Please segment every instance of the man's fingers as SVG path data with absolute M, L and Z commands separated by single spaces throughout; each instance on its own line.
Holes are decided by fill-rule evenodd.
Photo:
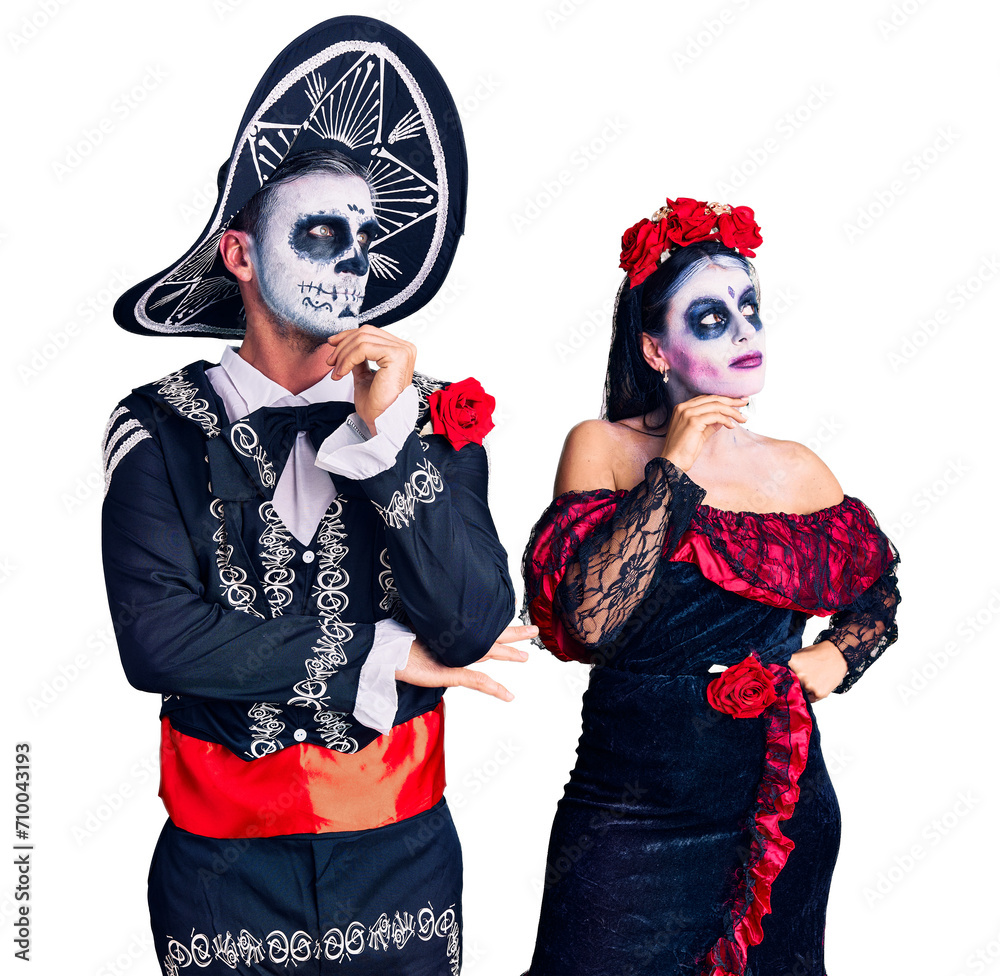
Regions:
M 468 669 L 454 669 L 459 671 L 461 676 L 459 682 L 463 686 L 492 696 L 504 701 L 510 702 L 515 698 L 507 688 L 485 673 Z
M 327 361 L 327 365 L 337 365 L 337 372 L 343 374 L 349 367 L 345 365 L 350 362 L 352 366 L 364 360 L 370 360 L 382 365 L 397 356 L 412 360 L 416 359 L 416 348 L 414 344 L 368 325 L 355 329 L 346 330 L 328 338 L 328 343 L 333 350 Z
M 538 628 L 533 625 L 509 625 L 496 639 L 496 644 L 506 644 L 515 643 L 520 640 L 531 639 L 538 635 Z
M 527 652 L 515 647 L 497 642 L 491 648 L 484 657 L 479 660 L 484 661 L 488 659 L 497 660 L 523 662 L 528 660 L 529 656 Z
M 343 343 L 337 349 L 327 360 L 327 364 L 334 367 L 333 372 L 335 376 L 344 376 L 355 367 L 371 361 L 378 361 L 378 357 L 370 344 L 366 343 Z

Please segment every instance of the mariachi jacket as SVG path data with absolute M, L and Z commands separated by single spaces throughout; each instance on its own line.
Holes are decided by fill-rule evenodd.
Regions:
M 135 688 L 163 694 L 161 716 L 185 736 L 222 745 L 248 763 L 302 741 L 341 753 L 357 753 L 380 735 L 353 716 L 361 669 L 371 648 L 375 622 L 392 617 L 406 624 L 446 665 L 463 666 L 481 658 L 514 615 L 514 597 L 506 559 L 487 506 L 487 460 L 483 446 L 471 443 L 456 451 L 442 435 L 418 433 L 428 420 L 427 395 L 447 384 L 414 374 L 420 405 L 416 427 L 405 440 L 391 468 L 361 481 L 332 475 L 338 493 L 307 547 L 292 537 L 271 504 L 282 462 L 278 454 L 303 429 L 317 445 L 355 409 L 350 403 L 322 404 L 323 409 L 285 408 L 294 417 L 285 430 L 265 408 L 233 423 L 204 373 L 210 364 L 200 361 L 132 392 L 113 411 L 105 438 L 106 494 L 103 517 L 104 565 L 111 612 L 126 675 Z M 397 683 L 396 727 L 435 708 L 444 691 Z

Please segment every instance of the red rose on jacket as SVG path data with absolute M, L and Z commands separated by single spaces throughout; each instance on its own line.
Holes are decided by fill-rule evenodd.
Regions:
M 486 392 L 477 379 L 470 378 L 453 383 L 431 394 L 428 399 L 433 433 L 444 435 L 456 450 L 471 442 L 482 444 L 484 438 L 494 427 L 492 415 L 496 405 L 495 398 Z
M 707 695 L 709 704 L 717 710 L 731 715 L 735 718 L 757 717 L 778 698 L 774 690 L 774 676 L 764 668 L 756 657 L 750 655 L 738 664 L 728 668 L 708 684 Z

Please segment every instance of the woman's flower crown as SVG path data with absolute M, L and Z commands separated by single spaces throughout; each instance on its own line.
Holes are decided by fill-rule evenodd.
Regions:
M 635 288 L 677 249 L 702 241 L 716 240 L 748 257 L 756 257 L 752 249 L 763 242 L 752 208 L 699 201 L 689 198 L 668 199 L 653 215 L 652 220 L 643 218 L 623 234 L 620 267 L 628 272 L 630 288 Z

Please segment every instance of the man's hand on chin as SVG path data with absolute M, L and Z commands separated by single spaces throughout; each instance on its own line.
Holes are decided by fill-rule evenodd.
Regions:
M 346 330 L 329 337 L 327 341 L 333 350 L 327 361 L 332 368 L 332 378 L 339 379 L 353 371 L 355 387 L 354 399 L 356 411 L 368 427 L 372 435 L 376 434 L 375 421 L 412 382 L 416 351 L 415 345 L 374 326 L 366 324 L 358 328 Z M 369 362 L 377 363 L 378 370 L 371 369 Z

